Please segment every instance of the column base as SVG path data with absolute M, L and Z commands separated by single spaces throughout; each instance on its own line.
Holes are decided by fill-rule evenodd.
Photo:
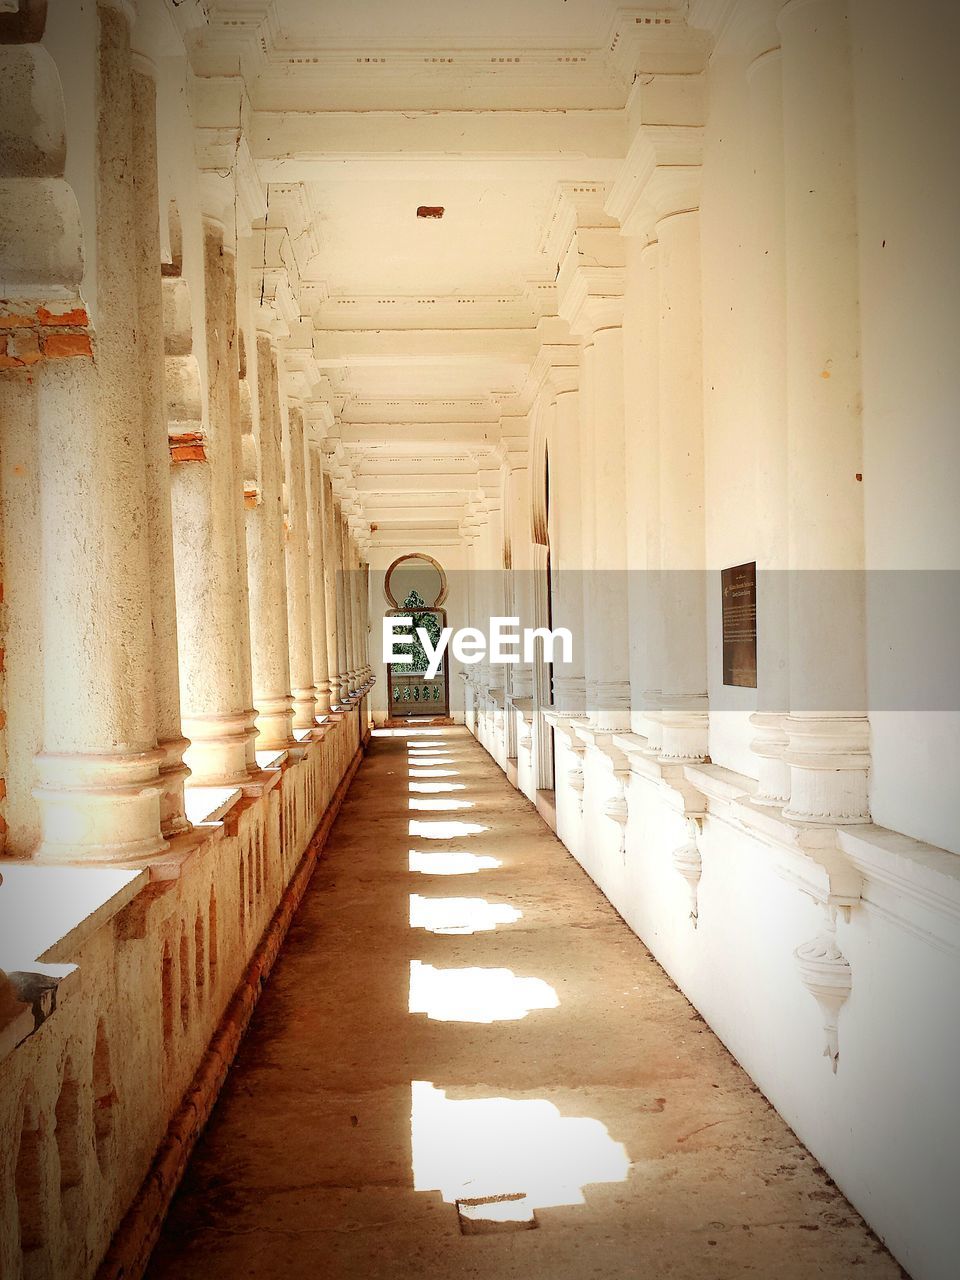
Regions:
M 185 760 L 191 771 L 195 785 L 227 785 L 246 781 L 250 771 L 247 756 L 248 744 L 252 744 L 256 736 L 255 721 L 257 712 L 252 708 L 240 712 L 191 716 L 183 716 L 184 731 L 191 743 L 185 754 Z
M 862 716 L 820 714 L 808 716 L 787 716 L 783 723 L 789 741 L 782 758 L 790 771 L 790 801 L 783 811 L 784 816 L 795 820 L 843 825 L 869 822 L 868 794 L 869 750 L 869 721 Z
M 606 681 L 597 680 L 590 683 L 594 700 L 591 709 L 591 715 L 595 728 L 600 732 L 628 732 L 630 728 L 630 691 L 629 682 L 625 680 Z
M 293 689 L 293 729 L 313 728 L 316 721 L 316 699 L 315 690 L 312 685 L 310 688 Z
M 757 734 L 750 744 L 751 751 L 758 757 L 758 790 L 752 798 L 753 802 L 761 805 L 774 806 L 786 805 L 790 796 L 790 769 L 783 757 L 789 740 L 784 728 L 785 713 L 754 712 L 749 718 L 750 722 L 757 730 Z
M 585 681 L 582 676 L 554 676 L 554 685 L 555 708 L 560 714 L 575 717 L 581 717 L 585 715 L 586 703 L 586 692 Z
M 124 864 L 143 861 L 169 847 L 161 832 L 161 799 L 164 789 L 159 772 L 165 756 L 159 749 L 141 752 L 101 754 L 43 753 L 35 757 L 41 784 L 33 791 L 40 804 L 42 839 L 35 858 L 47 862 L 91 862 Z
M 255 724 L 257 735 L 256 750 L 281 750 L 286 748 L 292 740 L 293 712 L 292 698 L 290 693 L 276 697 L 255 697 L 257 712 Z
M 186 816 L 184 800 L 184 785 L 192 773 L 183 760 L 183 755 L 190 745 L 188 738 L 175 738 L 158 742 L 158 749 L 164 757 L 159 772 L 162 791 L 160 803 L 162 835 L 168 839 L 192 831 L 192 825 Z
M 652 755 L 659 756 L 662 751 L 663 730 L 661 716 L 660 689 L 641 691 L 641 704 L 638 714 L 641 723 L 638 732 L 647 739 L 646 752 Z
M 658 760 L 669 763 L 703 761 L 708 757 L 709 735 L 709 715 L 706 708 L 678 708 L 675 703 L 669 707 L 662 707 L 658 714 L 661 736 Z M 705 703 L 705 698 L 697 701 Z

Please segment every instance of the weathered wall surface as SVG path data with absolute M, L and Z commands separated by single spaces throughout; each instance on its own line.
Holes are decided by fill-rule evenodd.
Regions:
M 116 1230 L 147 1179 L 146 1196 L 163 1206 L 181 1166 L 175 1149 L 194 1135 L 199 1116 L 213 1102 L 208 1088 L 194 1084 L 210 1044 L 243 982 L 260 982 L 246 971 L 302 859 L 314 857 L 309 842 L 359 751 L 363 710 L 359 708 L 318 731 L 300 761 L 289 760 L 269 772 L 248 797 L 239 797 L 223 820 L 201 824 L 171 847 L 169 867 L 156 873 L 119 913 L 99 920 L 78 949 L 62 944 L 55 958 L 78 969 L 56 1009 L 35 1033 L 0 1063 L 0 1275 L 34 1280 L 93 1276 Z M 162 1168 L 149 1172 L 175 1115 L 180 1127 Z

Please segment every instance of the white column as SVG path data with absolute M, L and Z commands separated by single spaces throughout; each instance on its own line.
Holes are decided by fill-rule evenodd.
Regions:
M 316 709 L 318 717 L 328 715 L 331 708 L 331 691 L 328 673 L 328 638 L 326 612 L 327 608 L 324 571 L 323 486 L 322 462 L 319 449 L 307 442 L 307 495 L 310 581 L 311 589 L 314 684 L 316 688 Z
M 340 705 L 346 707 L 350 706 L 351 682 L 349 657 L 351 646 L 350 639 L 347 582 L 347 562 L 345 552 L 345 525 L 340 504 L 335 505 L 335 535 L 336 551 L 337 633 L 338 675 L 340 691 Z
M 283 477 L 277 355 L 269 333 L 257 334 L 256 364 L 259 419 L 259 496 L 254 506 L 246 508 L 246 523 L 253 691 L 253 700 L 257 713 L 258 747 L 265 750 L 285 748 L 292 744 L 293 699 L 290 687 L 282 489 Z
M 298 402 L 289 401 L 283 443 L 284 466 L 288 505 L 288 526 L 285 547 L 289 652 L 295 728 L 312 728 L 316 722 L 316 689 L 314 684 L 312 619 L 307 518 L 304 427 L 302 408 Z
M 593 334 L 593 359 L 592 388 L 594 400 L 593 425 L 594 535 L 593 602 L 595 621 L 591 642 L 597 660 L 592 672 L 596 712 L 596 727 L 603 732 L 630 729 L 630 703 L 628 649 L 628 602 L 626 572 L 626 532 L 627 512 L 625 478 L 623 335 L 619 303 L 611 309 L 619 314 L 605 316 Z
M 354 691 L 359 694 L 364 683 L 363 660 L 364 639 L 362 630 L 361 565 L 359 550 L 355 537 L 350 536 L 351 564 L 351 593 L 353 632 Z
M 567 717 L 585 715 L 584 638 L 581 510 L 580 421 L 579 392 L 576 385 L 569 385 L 557 391 L 552 427 L 549 437 L 550 453 L 551 509 L 557 513 L 551 521 L 551 560 L 554 571 L 554 626 L 568 628 L 573 636 L 572 661 L 567 664 L 558 661 L 554 668 L 554 687 L 557 710 Z
M 581 372 L 579 397 L 580 527 L 582 610 L 582 637 L 586 711 L 591 722 L 597 723 L 597 621 L 594 574 L 595 560 L 595 502 L 594 479 L 595 452 L 594 419 L 595 403 L 594 382 L 595 350 L 591 334 L 581 347 Z
M 357 660 L 356 633 L 357 629 L 355 579 L 356 574 L 354 548 L 348 517 L 344 514 L 342 528 L 344 576 L 344 601 L 346 625 L 346 655 L 349 692 L 352 698 L 356 693 L 358 683 L 357 676 Z
M 324 593 L 326 606 L 325 619 L 327 638 L 327 680 L 330 692 L 331 707 L 335 709 L 341 702 L 339 651 L 337 545 L 336 531 L 337 527 L 336 505 L 331 479 L 324 466 L 322 479 L 323 495 L 323 540 L 324 550 L 323 567 Z
M 369 662 L 369 613 L 368 609 L 369 567 L 358 547 L 357 584 L 359 628 L 358 635 L 359 674 L 361 686 L 365 689 L 369 684 L 372 672 Z
M 205 332 L 207 381 L 203 458 L 173 463 L 171 478 L 175 532 L 174 551 L 183 728 L 191 744 L 186 756 L 195 783 L 215 784 L 243 781 L 255 761 L 255 732 L 249 672 L 249 622 L 246 597 L 246 568 L 243 564 L 243 590 L 237 575 L 243 549 L 238 546 L 237 507 L 242 512 L 242 469 L 239 462 L 241 432 L 236 337 L 236 263 L 219 221 L 204 219 Z
M 144 417 L 139 384 L 138 308 L 140 251 L 132 191 L 131 70 L 127 17 L 115 9 L 100 10 L 96 180 L 98 204 L 96 250 L 99 326 L 94 341 L 95 361 L 86 355 L 44 360 L 36 367 L 40 476 L 43 703 L 43 751 L 36 759 L 41 823 L 41 859 L 133 862 L 162 850 L 160 769 L 165 755 L 157 749 L 155 684 L 151 627 L 151 537 L 148 523 Z
M 631 275 L 636 291 L 636 350 L 631 350 L 630 359 L 635 368 L 632 390 L 632 413 L 627 420 L 627 478 L 630 501 L 628 558 L 631 653 L 631 712 L 634 731 L 647 739 L 647 750 L 658 755 L 663 746 L 660 713 L 662 686 L 662 615 L 660 605 L 660 418 L 659 389 L 660 294 L 659 243 L 655 239 L 642 246 L 631 245 Z
M 845 7 L 832 0 L 791 0 L 781 11 L 784 139 L 790 556 L 790 715 L 785 724 L 789 740 L 785 756 L 791 772 L 789 815 L 805 820 L 866 821 L 869 727 L 865 712 L 865 609 L 859 325 L 854 114 L 849 32 Z
M 660 599 L 663 621 L 661 720 L 662 729 L 661 756 L 666 760 L 703 759 L 707 751 L 708 727 L 707 700 L 703 418 L 702 413 L 702 317 L 701 313 L 699 211 L 669 214 L 657 223 L 660 276 L 659 399 L 661 560 Z
M 784 175 L 781 53 L 779 48 L 764 52 L 748 69 L 753 215 L 750 344 L 750 358 L 753 371 L 758 510 L 757 673 L 757 711 L 750 717 L 757 734 L 750 745 L 758 758 L 759 789 L 754 798 L 758 803 L 785 804 L 790 794 L 790 771 L 783 758 L 788 739 L 783 725 L 789 706 L 789 660 L 786 295 L 784 227 Z
M 132 153 L 137 259 L 138 345 L 142 354 L 138 362 L 146 464 L 146 507 L 148 524 L 157 740 L 163 759 L 159 770 L 163 789 L 161 800 L 161 827 L 165 836 L 174 836 L 191 828 L 184 811 L 184 784 L 190 772 L 182 760 L 189 741 L 182 735 L 173 550 L 172 512 L 167 417 L 164 390 L 164 346 L 160 257 L 155 67 L 140 56 L 134 54 L 132 80 Z
M 360 687 L 365 691 L 369 684 L 371 671 L 368 659 L 369 639 L 368 624 L 368 594 L 369 568 L 358 547 L 357 558 L 358 635 L 357 633 Z
M 505 569 L 505 613 L 519 617 L 521 629 L 534 626 L 534 590 L 530 508 L 530 474 L 528 466 L 512 466 L 506 479 L 506 509 L 504 515 L 505 536 L 504 545 L 509 547 L 509 564 Z M 511 695 L 518 699 L 531 698 L 533 690 L 533 668 L 531 663 L 524 662 L 521 649 L 518 662 L 500 669 L 501 674 L 509 683 Z

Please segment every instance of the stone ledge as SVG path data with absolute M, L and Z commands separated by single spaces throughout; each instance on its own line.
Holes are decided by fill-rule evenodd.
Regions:
M 183 1175 L 195 1145 L 209 1117 L 291 923 L 312 876 L 316 863 L 363 756 L 362 745 L 352 757 L 299 863 L 185 1094 L 169 1125 L 137 1195 L 124 1216 L 96 1276 L 96 1280 L 132 1280 L 143 1275 L 171 1201 Z
M 0 975 L 6 970 L 5 978 L 0 977 L 0 1008 L 0 1061 L 33 1035 L 56 1010 L 79 980 L 79 969 L 68 960 L 89 938 L 123 911 L 148 883 L 145 871 L 4 862 L 0 887 Z
M 2 865 L 3 882 L 0 886 L 0 967 L 9 971 L 34 969 L 37 962 L 55 965 L 63 963 L 136 897 L 148 882 L 147 870 L 7 862 Z
M 840 828 L 837 835 L 838 844 L 864 879 L 864 901 L 924 941 L 950 953 L 960 952 L 960 856 L 874 824 Z

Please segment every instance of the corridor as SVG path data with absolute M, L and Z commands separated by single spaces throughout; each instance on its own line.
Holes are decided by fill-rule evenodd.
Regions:
M 681 1277 L 895 1277 L 902 1272 L 527 802 L 464 728 L 375 732 L 213 1116 L 176 1197 L 149 1272 L 150 1280 L 284 1276 L 294 1280 L 541 1277 L 557 1280 Z

